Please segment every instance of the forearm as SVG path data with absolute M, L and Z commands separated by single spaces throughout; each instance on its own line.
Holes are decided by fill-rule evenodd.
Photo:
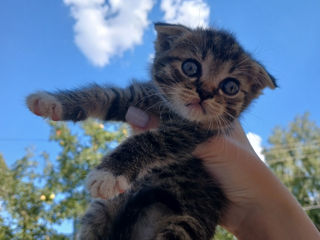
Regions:
M 260 167 L 257 167 L 254 174 L 260 175 L 255 178 L 257 184 L 261 185 L 260 189 L 256 189 L 256 192 L 251 202 L 251 206 L 247 204 L 247 215 L 242 216 L 242 220 L 236 229 L 232 229 L 239 240 L 278 240 L 302 240 L 306 239 L 311 240 L 320 240 L 320 234 L 305 212 L 293 196 L 288 190 L 274 175 L 261 161 Z M 260 161 L 258 158 L 253 161 Z
M 246 218 L 244 218 L 239 230 L 234 233 L 239 240 L 278 240 L 302 240 L 306 239 L 311 240 L 320 240 L 320 234 L 316 228 L 303 210 L 290 193 L 283 187 L 279 188 L 279 193 L 273 192 L 272 196 L 269 196 L 264 199 L 260 199 L 258 207 L 254 208 Z

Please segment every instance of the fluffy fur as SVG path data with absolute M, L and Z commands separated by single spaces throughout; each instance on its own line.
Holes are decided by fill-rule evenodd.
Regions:
M 91 194 L 95 198 L 83 218 L 79 239 L 133 240 L 190 239 L 199 239 L 208 240 L 213 237 L 215 228 L 228 205 L 228 201 L 217 181 L 210 176 L 200 160 L 191 155 L 196 145 L 215 135 L 230 130 L 231 124 L 261 92 L 265 87 L 276 88 L 274 78 L 256 61 L 246 53 L 231 34 L 220 30 L 208 29 L 190 29 L 184 26 L 158 23 L 154 25 L 158 35 L 155 45 L 156 53 L 152 69 L 152 81 L 145 83 L 134 83 L 127 88 L 123 89 L 93 85 L 80 89 L 52 93 L 40 92 L 30 95 L 26 101 L 31 111 L 38 115 L 48 117 L 54 120 L 68 120 L 79 121 L 91 117 L 107 120 L 124 121 L 129 106 L 137 107 L 160 118 L 160 125 L 158 129 L 130 137 L 119 146 L 110 154 L 104 157 L 101 163 L 88 176 L 87 186 Z

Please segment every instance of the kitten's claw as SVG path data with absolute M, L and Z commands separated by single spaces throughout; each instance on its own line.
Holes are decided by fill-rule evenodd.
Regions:
M 62 106 L 60 102 L 53 96 L 45 92 L 37 92 L 39 93 L 32 94 L 28 96 L 26 101 L 27 103 L 28 108 L 35 114 L 39 116 L 48 117 L 54 121 L 58 121 L 62 119 Z
M 95 169 L 90 172 L 87 178 L 87 189 L 89 190 L 92 197 L 95 198 L 109 199 L 114 197 L 124 192 L 129 188 L 129 184 L 127 180 L 124 176 L 114 176 L 111 172 Z

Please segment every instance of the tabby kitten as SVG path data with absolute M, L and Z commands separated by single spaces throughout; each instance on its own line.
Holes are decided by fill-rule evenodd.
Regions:
M 125 121 L 125 116 L 129 106 L 137 107 L 160 118 L 160 128 L 128 138 L 110 154 L 104 157 L 101 163 L 88 175 L 87 186 L 94 199 L 81 221 L 82 225 L 78 239 L 138 240 L 187 239 L 208 240 L 213 237 L 215 228 L 228 205 L 228 200 L 218 184 L 206 170 L 200 160 L 190 155 L 196 146 L 211 136 L 230 130 L 232 123 L 250 103 L 254 99 L 260 95 L 262 89 L 266 87 L 276 88 L 275 81 L 258 62 L 250 57 L 229 33 L 212 29 L 190 29 L 184 26 L 159 23 L 154 25 L 158 35 L 155 43 L 156 53 L 152 69 L 152 81 L 145 83 L 134 83 L 127 88 L 123 89 L 93 85 L 72 91 L 40 92 L 28 96 L 27 101 L 28 106 L 33 113 L 56 120 L 68 120 L 79 121 L 91 117 L 107 120 Z

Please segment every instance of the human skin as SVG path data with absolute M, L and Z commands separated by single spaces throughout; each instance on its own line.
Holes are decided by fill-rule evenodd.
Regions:
M 259 158 L 251 146 L 239 122 L 235 121 L 231 134 L 227 136 L 222 136 L 214 137 L 199 145 L 196 149 L 193 154 L 202 160 L 207 169 L 219 182 L 227 197 L 231 202 L 227 211 L 221 220 L 220 225 L 232 233 L 240 240 L 306 240 L 320 240 L 320 234 L 297 201 L 288 190 Z M 139 109 L 130 107 L 127 113 L 126 120 L 132 126 L 135 133 L 139 133 L 158 126 L 158 119 L 154 116 L 150 116 Z

